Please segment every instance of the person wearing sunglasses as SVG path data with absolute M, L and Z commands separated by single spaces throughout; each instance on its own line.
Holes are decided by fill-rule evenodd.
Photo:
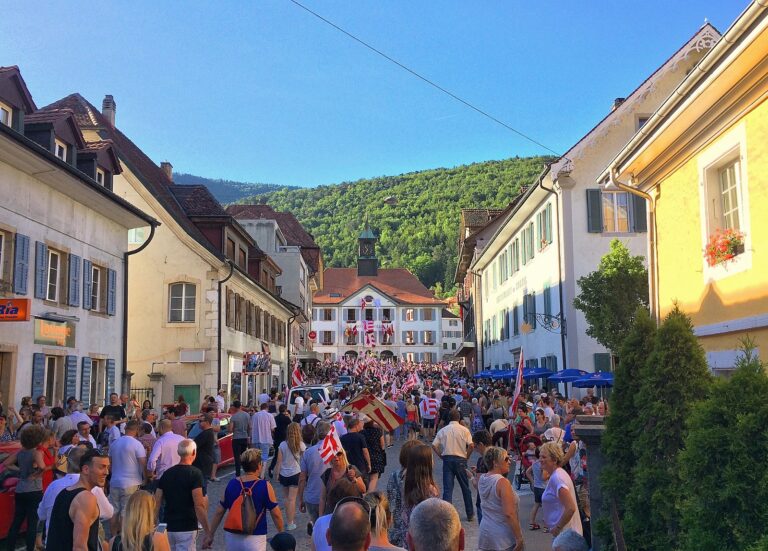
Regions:
M 349 496 L 338 501 L 335 506 L 330 521 L 326 536 L 327 541 L 333 551 L 368 551 L 371 541 L 371 526 L 372 510 L 370 504 L 362 498 L 354 496 Z
M 483 515 L 479 528 L 478 547 L 479 551 L 521 551 L 524 547 L 523 535 L 518 514 L 519 501 L 507 476 L 510 470 L 511 459 L 506 450 L 494 446 L 487 448 L 483 457 L 487 470 L 486 474 L 481 475 L 478 484 L 478 490 L 483 506 Z

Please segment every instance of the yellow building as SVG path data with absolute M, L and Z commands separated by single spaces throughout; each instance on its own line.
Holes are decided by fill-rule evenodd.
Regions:
M 649 262 L 652 311 L 661 318 L 676 304 L 692 318 L 696 333 L 706 352 L 712 370 L 732 369 L 738 353 L 739 339 L 747 334 L 755 338 L 759 348 L 768 347 L 768 252 L 760 247 L 768 241 L 768 107 L 768 5 L 764 0 L 752 3 L 618 155 L 599 180 L 609 188 L 618 187 L 646 197 L 649 202 Z

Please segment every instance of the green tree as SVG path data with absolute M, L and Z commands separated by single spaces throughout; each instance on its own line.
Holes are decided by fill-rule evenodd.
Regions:
M 606 466 L 603 471 L 601 481 L 607 492 L 616 504 L 621 515 L 624 511 L 627 489 L 631 487 L 637 458 L 632 447 L 642 431 L 638 416 L 638 410 L 642 405 L 637 402 L 641 384 L 640 374 L 648 357 L 648 351 L 652 349 L 657 329 L 647 310 L 641 307 L 636 311 L 631 329 L 619 351 L 619 361 L 615 370 L 615 379 L 609 402 L 610 414 L 606 419 L 606 430 L 601 445 L 606 458 Z
M 602 257 L 597 270 L 579 279 L 580 294 L 574 299 L 574 307 L 583 312 L 588 323 L 587 334 L 614 353 L 618 353 L 620 347 L 629 332 L 637 309 L 641 306 L 648 307 L 648 275 L 641 256 L 632 256 L 629 251 L 617 238 L 610 242 L 610 251 Z
M 676 306 L 666 317 L 655 335 L 652 351 L 640 372 L 640 387 L 636 399 L 638 420 L 641 430 L 631 447 L 637 458 L 631 489 L 627 497 L 624 521 L 624 532 L 629 550 L 677 550 L 681 532 L 681 519 L 680 504 L 686 490 L 681 483 L 678 457 L 686 436 L 686 422 L 695 403 L 707 396 L 711 379 L 704 352 L 694 334 L 691 319 Z
M 768 454 L 768 401 L 768 378 L 751 339 L 744 339 L 741 344 L 741 354 L 737 360 L 735 374 L 729 379 L 717 379 L 708 399 L 696 405 L 690 415 L 689 431 L 680 460 L 682 481 L 685 492 L 682 509 L 685 532 L 682 549 L 694 551 L 735 551 L 744 549 L 757 543 L 761 536 L 768 535 L 768 473 L 763 466 L 764 459 Z

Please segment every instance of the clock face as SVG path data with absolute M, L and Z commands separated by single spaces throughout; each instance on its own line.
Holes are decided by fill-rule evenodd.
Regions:
M 361 256 L 373 256 L 373 250 L 374 248 L 372 243 L 369 243 L 365 242 L 367 243 L 362 243 L 360 248 L 361 254 Z

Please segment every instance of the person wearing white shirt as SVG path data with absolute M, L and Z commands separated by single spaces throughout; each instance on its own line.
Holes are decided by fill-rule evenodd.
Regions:
M 137 491 L 144 480 L 144 475 L 147 461 L 145 448 L 137 438 L 140 421 L 132 420 L 126 423 L 125 435 L 117 439 L 110 446 L 109 453 L 111 464 L 110 494 L 109 498 L 115 510 L 110 523 L 112 533 L 117 534 L 120 528 L 121 515 L 125 510 L 129 497 Z
M 305 403 L 304 399 L 301 395 L 297 395 L 294 400 L 293 411 L 293 421 L 297 423 L 301 421 L 304 415 L 304 407 Z
M 76 407 L 77 409 L 71 413 L 69 416 L 76 427 L 81 422 L 87 422 L 90 427 L 94 423 L 89 416 L 81 411 L 80 409 L 82 406 L 78 403 Z
M 172 467 L 180 463 L 180 457 L 178 453 L 178 444 L 185 439 L 181 436 L 173 433 L 171 421 L 167 419 L 163 419 L 159 425 L 160 436 L 155 443 L 152 449 L 147 462 L 147 469 L 150 473 L 154 473 L 155 480 L 159 480 L 165 471 Z
M 266 392 L 262 392 L 259 396 L 258 398 L 258 402 L 259 406 L 268 403 L 270 400 L 270 396 Z
M 96 448 L 97 446 L 96 442 L 90 432 L 91 425 L 85 421 L 80 421 L 77 425 L 78 434 L 80 438 L 80 442 L 89 442 L 93 448 Z
M 267 461 L 269 454 L 269 450 L 273 443 L 273 438 L 276 427 L 275 417 L 268 411 L 268 402 L 263 402 L 260 406 L 260 411 L 256 413 L 252 416 L 251 427 L 251 444 L 261 450 L 262 461 Z M 266 471 L 262 468 L 261 478 L 266 478 Z
M 50 517 L 56 498 L 62 490 L 78 483 L 80 476 L 80 459 L 88 449 L 84 446 L 76 446 L 69 454 L 67 460 L 67 466 L 68 472 L 65 476 L 50 483 L 45 492 L 42 500 L 38 506 L 37 512 L 39 520 L 45 522 L 45 533 L 47 536 Z M 109 520 L 113 515 L 113 507 L 104 493 L 103 488 L 96 486 L 90 491 L 96 498 L 99 508 L 99 518 L 103 521 Z
M 319 409 L 319 405 L 313 402 L 310 406 L 310 412 L 300 423 L 302 427 L 308 424 L 316 427 L 317 422 L 321 420 L 318 415 Z
M 215 401 L 218 407 L 218 411 L 221 412 L 225 412 L 225 398 L 224 400 L 225 391 L 224 389 L 220 389 L 217 394 L 215 398 Z

